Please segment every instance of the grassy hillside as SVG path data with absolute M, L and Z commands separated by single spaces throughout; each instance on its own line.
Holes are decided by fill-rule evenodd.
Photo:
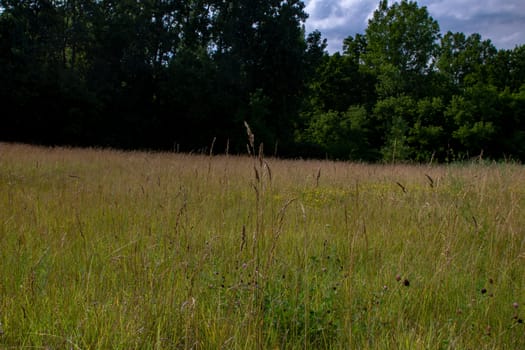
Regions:
M 516 349 L 525 347 L 525 167 L 513 164 L 476 164 L 440 166 L 372 165 L 314 161 L 290 161 L 244 157 L 121 152 L 101 150 L 51 149 L 0 143 L 0 348 L 83 349 L 293 349 L 297 348 L 364 349 Z

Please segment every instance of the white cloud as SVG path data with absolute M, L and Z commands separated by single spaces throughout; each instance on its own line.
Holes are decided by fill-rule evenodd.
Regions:
M 483 39 L 490 39 L 499 48 L 512 48 L 518 45 L 525 44 L 525 7 L 522 0 L 440 0 L 434 1 L 423 0 L 418 1 L 419 7 L 426 6 L 430 15 L 439 22 L 441 31 L 463 32 L 467 35 L 478 33 L 482 35 Z M 364 33 L 369 19 L 379 4 L 379 0 L 305 0 L 306 11 L 310 16 L 306 23 L 308 33 L 318 28 L 328 40 L 330 53 L 341 49 L 343 39 L 357 33 Z
M 340 50 L 344 39 L 350 35 L 354 35 L 357 33 L 364 33 L 364 30 L 367 26 L 369 16 L 372 14 L 377 5 L 376 1 L 364 0 L 305 0 L 306 8 L 306 12 L 310 15 L 306 23 L 306 30 L 311 31 L 317 29 L 321 31 L 324 37 L 328 38 L 329 50 L 331 52 Z

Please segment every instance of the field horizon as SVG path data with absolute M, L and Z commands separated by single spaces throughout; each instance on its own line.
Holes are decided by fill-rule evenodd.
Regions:
M 0 349 L 22 348 L 43 349 L 385 349 L 525 349 L 525 171 L 523 164 L 478 161 L 445 165 L 371 164 L 317 160 L 287 160 L 262 156 L 206 155 L 47 147 L 0 143 Z

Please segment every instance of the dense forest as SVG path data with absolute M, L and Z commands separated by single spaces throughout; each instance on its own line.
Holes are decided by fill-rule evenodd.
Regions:
M 444 33 L 425 8 L 406 0 L 389 5 L 386 0 L 380 1 L 364 33 L 351 34 L 343 41 L 341 53 L 328 54 L 326 42 L 319 31 L 305 33 L 304 25 L 307 16 L 304 3 L 298 0 L 0 0 L 0 104 L 2 108 L 0 140 L 41 144 L 210 152 L 213 143 L 215 152 L 246 152 L 245 121 L 249 124 L 257 140 L 265 144 L 265 152 L 286 157 L 316 157 L 372 161 L 454 161 L 482 155 L 487 158 L 525 160 L 525 45 L 510 50 L 499 49 L 478 34 Z

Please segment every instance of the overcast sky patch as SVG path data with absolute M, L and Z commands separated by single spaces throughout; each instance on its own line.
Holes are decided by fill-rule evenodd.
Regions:
M 429 13 L 439 23 L 442 34 L 448 31 L 457 32 L 462 32 L 467 36 L 473 33 L 480 33 L 483 39 L 490 39 L 498 49 L 511 49 L 518 45 L 525 45 L 525 5 L 522 0 L 448 0 L 426 1 L 417 1 L 420 7 L 426 6 Z M 309 18 L 306 22 L 306 29 L 308 33 L 317 29 L 321 31 L 323 37 L 328 39 L 328 51 L 332 53 L 341 50 L 343 40 L 350 35 L 355 36 L 356 33 L 364 34 L 369 19 L 379 4 L 379 0 L 304 0 Z

